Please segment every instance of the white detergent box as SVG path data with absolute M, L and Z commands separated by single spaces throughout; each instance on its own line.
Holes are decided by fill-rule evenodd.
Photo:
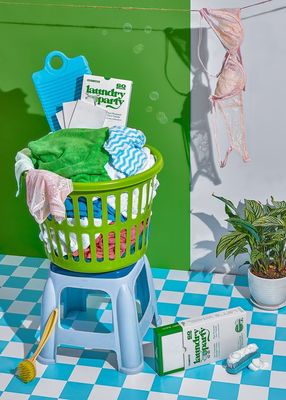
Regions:
M 246 312 L 240 307 L 234 308 L 197 317 L 158 327 L 154 329 L 154 345 L 156 370 L 159 375 L 163 375 L 176 372 L 228 358 L 229 354 L 247 345 L 247 319 Z
M 115 125 L 120 126 L 127 126 L 129 108 L 132 88 L 132 81 L 113 78 L 106 78 L 99 76 L 85 74 L 83 79 L 81 99 L 85 101 L 92 101 L 99 106 L 107 111 L 107 114 L 104 125 L 106 127 L 110 127 Z

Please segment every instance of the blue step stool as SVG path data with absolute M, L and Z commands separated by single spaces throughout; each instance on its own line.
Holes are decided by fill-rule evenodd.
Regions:
M 147 257 L 143 256 L 137 263 L 129 267 L 113 272 L 98 274 L 79 274 L 62 269 L 51 263 L 48 279 L 45 286 L 42 301 L 41 324 L 41 333 L 52 310 L 58 307 L 61 316 L 61 297 L 63 297 L 63 317 L 72 311 L 85 311 L 88 290 L 103 291 L 109 295 L 112 303 L 112 314 L 113 330 L 107 333 L 95 332 L 89 332 L 63 328 L 59 319 L 54 331 L 38 357 L 38 361 L 44 364 L 56 363 L 57 346 L 66 345 L 109 350 L 115 350 L 117 357 L 118 369 L 127 374 L 135 374 L 141 372 L 144 366 L 143 351 L 143 339 L 152 321 L 155 326 L 161 325 L 161 320 L 158 314 L 156 299 L 150 267 Z M 136 299 L 140 302 L 141 318 L 139 322 L 136 303 Z M 66 289 L 65 295 L 61 296 L 62 289 Z

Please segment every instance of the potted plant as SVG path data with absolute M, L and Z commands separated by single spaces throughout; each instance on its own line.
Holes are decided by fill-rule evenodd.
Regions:
M 260 307 L 268 309 L 277 309 L 286 304 L 286 201 L 275 201 L 271 196 L 271 202 L 264 204 L 254 200 L 245 200 L 244 208 L 241 214 L 233 203 L 225 198 L 213 195 L 225 204 L 225 211 L 228 217 L 226 220 L 233 228 L 228 234 L 222 236 L 217 245 L 216 252 L 216 256 L 224 252 L 224 256 L 225 260 L 243 254 L 248 254 L 249 260 L 243 264 L 249 264 L 248 275 L 249 289 L 254 303 Z

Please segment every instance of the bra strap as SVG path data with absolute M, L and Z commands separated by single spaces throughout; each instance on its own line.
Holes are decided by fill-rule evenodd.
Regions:
M 221 160 L 220 163 L 220 167 L 223 168 L 226 166 L 228 158 L 233 149 L 232 146 L 229 146 L 229 147 L 226 152 L 226 154 L 224 160 Z
M 200 51 L 202 39 L 202 22 L 203 18 L 202 9 L 200 12 L 201 17 L 200 21 L 199 34 L 198 42 L 197 53 L 198 59 L 202 67 L 207 74 L 211 77 L 217 78 L 217 74 L 213 74 L 208 71 L 201 58 Z

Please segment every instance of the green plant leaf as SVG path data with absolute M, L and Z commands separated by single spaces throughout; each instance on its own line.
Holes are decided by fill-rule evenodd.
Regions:
M 251 252 L 250 256 L 250 260 L 251 264 L 255 264 L 258 261 L 262 259 L 264 259 L 265 255 L 266 254 L 262 252 L 257 249 L 253 249 Z
M 245 204 L 244 213 L 245 217 L 248 221 L 252 223 L 252 222 L 261 217 L 265 214 L 264 213 L 262 205 L 258 202 L 254 200 L 245 200 Z
M 276 216 L 280 215 L 285 218 L 286 214 L 286 207 L 282 207 L 280 208 L 272 208 L 271 211 L 269 211 L 268 215 L 272 216 Z
M 238 210 L 237 209 L 231 201 L 224 198 L 225 197 L 217 196 L 213 193 L 212 196 L 218 199 L 227 205 L 230 210 L 232 210 L 235 214 L 236 215 L 238 214 Z
M 286 201 L 275 201 L 275 200 L 273 196 L 271 196 L 271 201 L 274 207 L 277 208 L 286 208 Z
M 240 268 L 246 265 L 250 265 L 250 261 L 245 261 L 244 263 L 238 266 L 238 268 Z
M 261 241 L 260 240 L 260 237 L 254 225 L 247 221 L 239 217 L 232 217 L 226 220 L 226 221 L 230 223 L 237 231 L 250 234 L 253 239 L 257 242 Z
M 224 254 L 225 260 L 226 260 L 230 258 L 237 250 L 237 244 L 235 243 L 229 246 L 225 249 L 225 256 Z
M 216 248 L 216 257 L 224 251 L 225 249 L 237 235 L 238 233 L 236 232 L 232 232 L 228 234 L 222 236 L 219 241 Z
M 237 215 L 233 213 L 230 207 L 226 204 L 225 205 L 225 212 L 231 219 L 231 217 L 235 217 Z
M 242 254 L 244 254 L 248 253 L 248 251 L 247 247 L 240 247 L 242 248 L 237 248 L 237 249 L 233 254 L 233 255 L 235 259 L 238 255 Z
M 245 243 L 246 234 L 235 231 L 225 235 L 223 235 L 219 241 L 216 250 L 216 256 L 217 256 L 224 251 L 229 251 L 226 249 L 230 248 L 233 251 L 238 248 L 241 248 L 245 246 L 246 242 Z
M 235 256 L 242 253 L 241 252 L 241 251 L 244 247 L 246 251 L 247 253 L 247 249 L 243 246 L 245 246 L 245 240 L 239 240 L 238 242 L 234 242 L 229 245 L 225 250 L 225 258 L 226 260 L 233 256 Z
M 286 201 L 275 201 L 271 196 L 271 201 L 263 204 L 254 200 L 245 200 L 244 217 L 240 216 L 237 209 L 232 202 L 222 197 L 213 195 L 225 204 L 225 211 L 228 216 L 227 222 L 231 224 L 235 231 L 221 237 L 216 250 L 217 255 L 224 252 L 225 260 L 232 256 L 236 257 L 240 254 L 250 253 L 250 262 L 255 271 L 261 271 L 267 273 L 270 264 L 276 265 L 276 268 L 284 268 L 286 256 Z M 244 265 L 249 263 L 247 261 Z
M 286 240 L 286 231 L 281 229 L 279 229 L 274 232 L 271 232 L 265 233 L 265 242 L 267 246 L 268 246 L 274 243 L 281 242 Z
M 268 214 L 273 210 L 273 206 L 272 208 L 268 203 L 263 205 L 262 205 L 264 212 L 264 214 Z
M 256 227 L 275 227 L 284 226 L 284 221 L 281 219 L 277 217 L 268 215 L 266 215 L 261 217 L 252 223 Z

